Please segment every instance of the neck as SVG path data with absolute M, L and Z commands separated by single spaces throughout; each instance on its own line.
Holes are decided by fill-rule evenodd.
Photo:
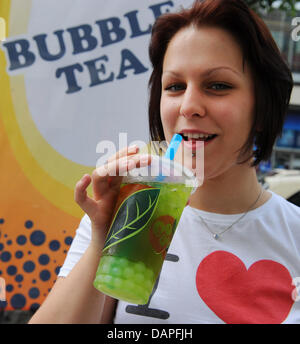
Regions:
M 205 180 L 202 186 L 197 189 L 195 193 L 191 196 L 189 206 L 200 209 L 205 211 L 223 214 L 235 214 L 242 213 L 248 210 L 251 205 L 255 202 L 261 191 L 261 187 L 257 179 L 255 168 L 247 166 L 238 166 L 217 177 Z M 257 208 L 265 202 L 268 198 L 266 195 L 262 195 L 259 200 L 255 205 L 253 209 Z

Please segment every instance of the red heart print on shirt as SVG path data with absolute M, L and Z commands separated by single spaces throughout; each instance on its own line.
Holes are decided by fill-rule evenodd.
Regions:
M 238 257 L 231 253 L 224 251 L 215 251 L 204 258 L 199 265 L 196 274 L 196 286 L 199 294 L 202 299 L 215 314 L 226 323 L 231 324 L 277 324 L 281 323 L 285 320 L 289 313 L 293 304 L 292 292 L 294 288 L 292 284 L 292 278 L 288 270 L 281 264 L 271 260 L 260 260 L 251 265 L 248 270 L 244 264 Z

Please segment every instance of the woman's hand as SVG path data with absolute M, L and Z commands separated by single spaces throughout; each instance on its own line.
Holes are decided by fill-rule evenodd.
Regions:
M 104 244 L 106 235 L 109 228 L 120 189 L 124 172 L 131 170 L 136 167 L 147 166 L 151 160 L 151 155 L 138 155 L 138 146 L 131 146 L 121 150 L 111 157 L 109 159 L 105 165 L 99 167 L 93 171 L 92 176 L 84 175 L 80 181 L 76 184 L 75 193 L 75 200 L 81 208 L 90 218 L 92 225 L 92 243 L 94 243 L 102 248 Z M 88 197 L 86 189 L 92 181 L 93 198 Z

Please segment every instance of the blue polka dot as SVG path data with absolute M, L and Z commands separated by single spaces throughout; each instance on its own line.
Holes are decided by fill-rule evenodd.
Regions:
M 46 240 L 46 236 L 44 232 L 40 230 L 34 230 L 30 236 L 30 240 L 33 245 L 38 246 L 42 245 L 45 241 Z
M 17 270 L 16 266 L 12 265 L 8 267 L 7 270 L 7 274 L 12 276 L 16 274 Z
M 23 257 L 23 252 L 21 251 L 16 251 L 15 256 L 15 257 L 19 259 Z
M 51 275 L 49 271 L 47 270 L 42 270 L 40 273 L 40 279 L 43 281 L 48 281 L 50 279 Z
M 8 292 L 12 292 L 14 288 L 14 286 L 10 284 L 9 283 L 6 287 L 6 291 Z
M 74 239 L 70 236 L 69 236 L 65 238 L 65 244 L 69 246 L 70 246 L 73 240 Z
M 3 218 L 0 218 L 0 224 L 3 224 L 5 221 Z
M 39 289 L 34 287 L 30 289 L 28 295 L 29 293 L 29 297 L 33 299 L 35 299 L 39 297 L 40 293 Z
M 60 268 L 62 267 L 58 266 L 57 266 L 55 270 L 56 275 L 58 275 L 60 271 Z
M 35 284 L 36 282 L 35 278 L 34 280 L 33 278 L 32 283 Z
M 11 245 L 12 244 L 12 240 L 7 240 L 7 245 Z
M 29 220 L 25 222 L 25 226 L 28 230 L 29 229 L 33 227 L 33 222 L 30 220 Z
M 12 296 L 11 300 L 11 304 L 14 309 L 22 309 L 26 304 L 26 297 L 25 299 L 24 295 L 20 294 L 16 294 Z
M 4 248 L 4 246 L 1 242 L 0 244 L 0 250 L 1 252 Z
M 39 260 L 38 258 L 40 264 L 43 265 L 47 265 L 49 263 L 50 259 L 48 255 L 46 254 L 42 254 L 41 256 L 40 254 Z
M 58 249 L 59 251 L 60 245 L 59 241 L 55 240 L 53 240 L 49 243 L 49 248 L 53 251 L 57 251 Z
M 40 307 L 40 304 L 36 303 L 34 303 L 30 306 L 30 310 L 34 312 Z
M 27 238 L 23 235 L 19 235 L 17 238 L 17 240 L 16 240 L 19 245 L 23 245 L 27 242 Z
M 30 261 L 28 261 L 24 263 L 23 266 L 24 271 L 29 273 L 33 271 L 34 271 L 35 267 L 35 266 L 34 262 Z
M 50 240 L 49 247 L 51 251 L 55 251 L 59 250 L 60 246 L 60 242 L 57 240 L 52 240 L 51 242 Z
M 11 259 L 11 255 L 10 252 L 6 251 L 4 251 L 1 255 L 0 257 L 2 261 L 3 262 L 7 262 Z
M 16 274 L 15 281 L 18 282 L 22 282 L 23 280 L 23 275 L 19 274 L 17 276 Z

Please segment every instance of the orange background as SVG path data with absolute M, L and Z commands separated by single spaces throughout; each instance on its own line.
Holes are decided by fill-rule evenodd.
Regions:
M 75 231 L 80 219 L 65 213 L 46 200 L 24 175 L 20 166 L 15 159 L 1 120 L 0 121 L 0 144 L 1 148 L 0 173 L 0 255 L 0 276 L 4 278 L 6 283 L 6 299 L 7 303 L 6 310 L 19 309 L 29 309 L 37 304 L 41 304 L 57 277 L 57 268 L 62 265 L 70 243 L 70 237 L 74 237 Z M 33 244 L 29 237 L 37 230 L 45 233 L 45 240 L 43 244 L 38 246 Z M 24 270 L 24 264 L 28 261 L 32 261 L 36 266 L 31 273 Z M 49 255 L 49 263 L 45 265 L 39 264 L 39 258 L 41 254 Z M 55 251 L 51 250 L 49 245 L 53 240 L 57 240 L 61 246 Z M 17 239 L 22 234 L 27 240 L 24 245 L 18 244 Z M 47 270 L 44 276 L 51 275 L 47 281 L 41 279 L 40 274 L 43 270 Z M 16 251 L 20 251 L 24 254 L 22 258 L 15 258 Z M 26 228 L 27 220 L 32 222 L 32 228 Z M 15 266 L 17 271 L 11 275 L 7 272 L 16 270 L 10 266 Z M 11 258 L 6 262 L 7 252 L 11 253 Z

